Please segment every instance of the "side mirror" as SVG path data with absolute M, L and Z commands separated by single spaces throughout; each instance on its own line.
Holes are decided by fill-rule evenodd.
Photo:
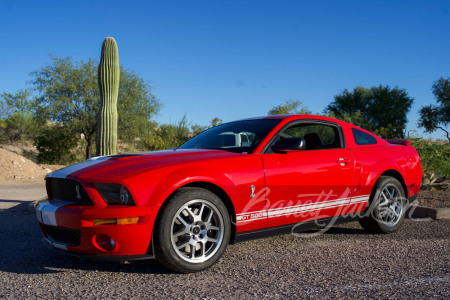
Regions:
M 278 144 L 271 146 L 271 150 L 277 153 L 295 152 L 305 150 L 305 139 L 303 138 L 285 138 Z

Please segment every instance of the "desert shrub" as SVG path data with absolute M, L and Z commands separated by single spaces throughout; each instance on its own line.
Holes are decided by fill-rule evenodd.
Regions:
M 414 147 L 418 152 L 421 159 L 422 167 L 425 175 L 434 173 L 446 178 L 450 177 L 450 143 L 436 141 L 432 141 L 419 138 L 415 139 L 412 139 L 411 142 Z
M 75 134 L 69 129 L 63 126 L 53 126 L 42 131 L 42 133 L 36 138 L 35 142 L 39 153 L 37 157 L 39 163 L 58 164 L 70 164 L 76 162 L 77 160 L 76 154 L 71 150 L 77 147 L 78 141 L 77 135 Z
M 176 124 L 163 124 L 156 128 L 150 130 L 147 137 L 143 138 L 140 143 L 139 147 L 150 151 L 167 149 L 180 146 L 188 140 L 192 135 L 189 129 L 189 123 L 185 116 Z
M 140 141 L 138 145 L 139 149 L 143 151 L 153 151 L 162 150 L 170 148 L 167 143 L 163 140 L 161 136 L 153 131 L 149 135 L 149 136 L 141 140 Z
M 13 141 L 23 141 L 33 139 L 38 135 L 42 127 L 32 114 L 28 113 L 21 112 L 17 112 L 2 121 L 2 124 L 0 124 L 4 136 L 4 140 Z

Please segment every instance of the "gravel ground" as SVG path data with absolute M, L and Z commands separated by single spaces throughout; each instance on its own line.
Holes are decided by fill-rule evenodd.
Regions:
M 450 188 L 445 190 L 434 188 L 428 190 L 422 190 L 420 191 L 416 200 L 417 205 L 422 206 L 436 208 L 450 207 Z M 446 180 L 444 183 L 450 187 L 450 180 Z
M 51 253 L 40 243 L 41 235 L 34 216 L 26 211 L 27 201 L 18 201 L 16 206 L 0 211 L 0 298 L 12 299 L 23 298 L 81 298 L 86 299 L 109 298 L 128 298 L 132 299 L 151 298 L 204 299 L 267 298 L 353 298 L 357 297 L 405 299 L 414 298 L 435 298 L 448 299 L 450 295 L 450 221 L 419 221 L 407 220 L 399 232 L 389 235 L 368 235 L 356 222 L 333 227 L 328 233 L 312 237 L 299 237 L 287 235 L 242 243 L 230 246 L 218 264 L 205 272 L 185 275 L 175 274 L 162 267 L 155 261 L 143 261 L 127 263 L 89 262 Z

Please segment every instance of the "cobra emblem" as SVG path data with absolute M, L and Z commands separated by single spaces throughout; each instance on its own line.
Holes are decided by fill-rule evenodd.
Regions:
M 80 193 L 80 189 L 78 184 L 76 187 L 77 199 L 81 200 L 82 198 L 82 197 Z
M 253 185 L 250 186 L 251 191 L 250 198 L 253 198 L 257 195 L 254 194 L 255 190 L 255 186 Z

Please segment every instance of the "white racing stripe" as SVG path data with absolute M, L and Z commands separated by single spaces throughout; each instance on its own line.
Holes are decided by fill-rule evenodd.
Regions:
M 271 209 L 268 210 L 270 211 L 274 211 L 281 210 L 292 209 L 305 206 L 315 205 L 320 204 L 324 204 L 338 202 L 346 203 L 348 202 L 350 198 L 339 198 L 341 199 L 336 199 L 323 201 L 315 202 L 310 202 L 298 205 L 284 207 L 280 207 Z
M 35 210 L 36 216 L 38 220 L 38 222 L 42 223 L 42 215 L 41 210 L 42 212 L 42 207 L 44 204 L 45 203 L 40 203 L 36 206 Z
M 342 198 L 324 201 L 320 201 L 320 203 L 334 202 L 336 201 L 347 200 L 351 199 L 351 203 L 355 202 L 362 199 L 366 199 L 366 201 L 369 197 L 369 195 L 362 195 L 364 196 L 359 196 L 348 198 Z M 296 205 L 292 206 L 282 207 L 277 208 L 269 209 L 269 211 L 282 209 L 286 209 L 300 206 L 314 204 L 316 203 L 307 203 L 305 204 Z M 246 213 L 237 214 L 237 216 L 242 215 L 258 213 L 262 212 L 266 212 L 268 210 L 262 210 L 258 211 L 254 211 Z
M 348 198 L 344 198 L 325 201 L 318 203 L 309 203 L 293 206 L 270 209 L 267 212 L 267 217 L 270 218 L 284 216 L 302 212 L 309 212 L 324 209 L 339 207 L 356 204 L 369 202 L 370 195 L 364 195 Z M 238 223 L 255 220 L 263 219 L 267 218 L 266 217 L 265 211 L 259 211 L 255 212 L 251 212 L 238 214 L 236 218 L 237 222 Z
M 73 173 L 82 169 L 105 161 L 110 159 L 110 157 L 108 156 L 102 156 L 100 157 L 94 157 L 80 163 L 69 166 L 48 174 L 47 177 L 61 178 L 65 178 L 72 173 Z
M 69 203 L 61 201 L 54 204 L 52 204 L 49 202 L 45 202 L 39 203 L 37 207 L 36 208 L 36 214 L 39 222 L 44 224 L 53 226 L 57 226 L 56 217 L 56 213 L 57 209 Z

